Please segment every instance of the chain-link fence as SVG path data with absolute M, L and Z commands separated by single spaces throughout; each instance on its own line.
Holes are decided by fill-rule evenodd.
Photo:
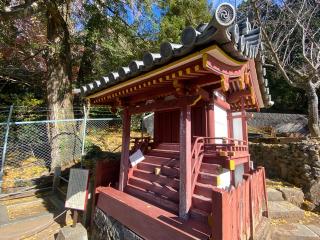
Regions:
M 48 110 L 44 109 L 37 109 L 30 112 L 24 108 L 11 108 L 1 109 L 0 114 L 0 138 L 1 188 L 2 192 L 10 192 L 30 186 L 48 183 L 52 181 L 52 172 L 55 166 L 60 166 L 64 169 L 81 163 L 82 157 L 87 149 L 95 147 L 105 151 L 110 151 L 114 148 L 119 145 L 119 139 L 114 137 L 115 134 L 121 134 L 121 119 L 111 114 L 107 109 L 99 108 L 95 108 L 89 111 L 79 108 L 73 109 L 75 119 L 42 120 L 48 116 Z

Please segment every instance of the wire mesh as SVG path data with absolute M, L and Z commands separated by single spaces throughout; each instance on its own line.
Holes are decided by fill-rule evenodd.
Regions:
M 5 134 L 7 127 L 5 115 L 9 111 L 3 111 L 1 116 L 0 131 L 0 162 L 5 161 L 1 171 L 3 174 L 1 187 L 3 192 L 12 192 L 22 187 L 25 187 L 44 182 L 48 182 L 48 178 L 53 177 L 51 173 L 55 166 L 60 166 L 65 169 L 81 162 L 84 143 L 87 145 L 97 145 L 105 150 L 113 145 L 106 143 L 115 131 L 121 131 L 121 119 L 111 114 L 105 109 L 94 109 L 93 113 L 84 118 L 83 108 L 75 109 L 75 116 L 80 118 L 52 120 L 41 120 L 48 116 L 48 109 L 37 109 L 37 111 L 30 111 L 24 108 L 16 108 L 14 111 L 13 116 L 9 125 L 9 132 L 5 157 L 6 158 L 2 159 L 2 154 L 4 150 L 5 140 Z

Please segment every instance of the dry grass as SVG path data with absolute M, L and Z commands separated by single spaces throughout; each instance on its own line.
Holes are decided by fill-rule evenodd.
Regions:
M 5 168 L 4 173 L 2 189 L 5 191 L 6 190 L 15 187 L 22 187 L 26 185 L 28 185 L 27 180 L 38 178 L 42 176 L 50 174 L 49 173 L 47 167 L 46 168 L 44 164 L 39 165 L 39 159 L 38 159 L 34 157 L 30 157 L 22 161 L 22 162 L 20 167 L 9 167 Z
M 108 134 L 104 134 L 106 133 L 102 131 L 94 134 L 89 134 L 87 137 L 87 142 L 93 143 L 95 145 L 101 148 L 102 151 L 109 152 L 119 152 L 121 151 L 122 137 L 122 133 L 121 129 L 112 129 Z M 130 136 L 133 137 L 141 137 L 141 132 L 133 131 L 131 131 Z M 146 136 L 145 133 L 144 136 Z

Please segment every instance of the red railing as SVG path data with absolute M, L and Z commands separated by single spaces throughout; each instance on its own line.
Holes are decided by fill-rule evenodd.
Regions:
M 225 240 L 244 239 L 250 239 L 254 236 L 256 227 L 260 222 L 263 216 L 268 217 L 268 209 L 265 182 L 265 172 L 264 168 L 258 168 L 258 170 L 253 172 L 250 174 L 244 174 L 244 180 L 235 188 L 233 187 L 229 192 L 222 189 L 215 188 L 213 191 L 213 203 L 212 205 L 213 213 L 212 235 L 213 239 Z
M 227 154 L 231 154 L 233 153 L 239 155 L 243 153 L 247 153 L 248 151 L 248 146 L 246 141 L 229 138 L 219 137 L 214 137 L 216 138 L 210 137 L 204 137 L 205 142 L 204 145 L 204 150 L 206 154 L 213 154 L 217 153 L 224 152 Z
M 202 137 L 195 137 L 195 141 L 194 141 L 192 150 L 191 154 L 192 166 L 192 170 L 191 174 L 192 178 L 192 192 L 193 192 L 195 187 L 196 181 L 201 165 L 203 157 L 204 151 L 204 138 Z

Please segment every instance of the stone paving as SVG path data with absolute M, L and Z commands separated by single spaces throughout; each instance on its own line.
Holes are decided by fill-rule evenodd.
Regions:
M 269 211 L 269 215 L 271 219 L 271 233 L 270 240 L 320 240 L 320 215 L 309 211 L 305 211 L 300 208 L 304 203 L 304 199 L 301 196 L 302 191 L 300 189 L 293 187 L 279 186 L 275 186 L 271 184 L 267 189 L 268 197 Z
M 2 220 L 0 224 L 0 240 L 20 239 L 31 240 L 54 240 L 62 226 L 66 225 L 66 216 L 65 214 L 60 217 L 56 218 L 64 209 L 63 203 L 50 193 L 47 194 L 35 195 L 27 197 L 0 201 L 1 208 L 0 209 L 0 219 Z M 71 223 L 69 220 L 67 224 Z

